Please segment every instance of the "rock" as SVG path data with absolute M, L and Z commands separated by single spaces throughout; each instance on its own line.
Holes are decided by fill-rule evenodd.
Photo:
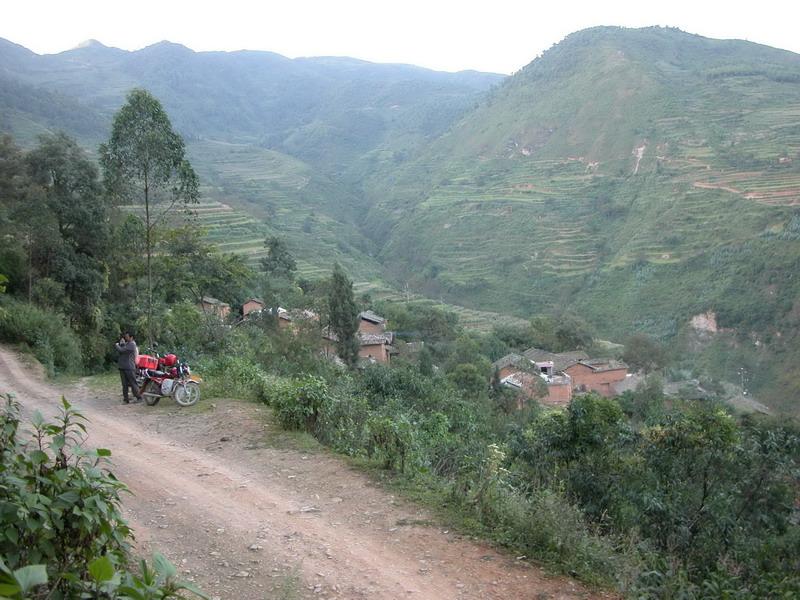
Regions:
M 264 548 L 260 545 L 254 543 L 247 548 L 251 551 L 259 551 L 263 549 Z
M 246 571 L 239 571 L 233 576 L 240 578 L 246 578 L 250 577 L 250 572 Z

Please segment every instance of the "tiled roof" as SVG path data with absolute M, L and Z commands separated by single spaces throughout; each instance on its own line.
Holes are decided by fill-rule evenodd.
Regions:
M 375 334 L 367 334 L 361 333 L 358 335 L 361 345 L 368 345 L 391 344 L 393 340 L 393 335 L 390 331 L 385 333 Z
M 533 362 L 553 362 L 554 371 L 558 372 L 562 371 L 579 362 L 589 358 L 585 352 L 581 351 L 574 351 L 558 353 L 554 353 L 544 350 L 536 348 L 530 348 L 524 352 L 524 356 Z
M 360 313 L 359 318 L 372 322 L 376 324 L 382 324 L 386 322 L 386 319 L 379 315 L 369 310 Z
M 580 363 L 589 367 L 596 372 L 600 372 L 616 370 L 627 369 L 628 367 L 626 364 L 620 361 L 608 359 L 588 359 L 584 360 L 579 360 Z
M 513 366 L 517 364 L 521 361 L 525 360 L 525 357 L 515 353 L 511 353 L 494 362 L 492 366 L 496 369 L 502 369 L 509 366 Z
M 215 298 L 209 296 L 206 296 L 202 297 L 202 303 L 204 303 L 214 305 L 225 306 L 229 306 L 228 304 L 221 301 Z

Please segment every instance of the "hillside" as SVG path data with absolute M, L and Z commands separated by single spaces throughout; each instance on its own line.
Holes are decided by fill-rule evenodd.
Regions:
M 638 330 L 671 342 L 684 376 L 706 374 L 744 382 L 773 406 L 793 411 L 799 382 L 800 277 L 800 55 L 742 41 L 709 39 L 672 29 L 600 27 L 572 34 L 510 78 L 478 73 L 439 73 L 405 65 L 378 65 L 346 58 L 289 59 L 269 52 L 196 52 L 166 41 L 132 53 L 93 43 L 56 55 L 42 56 L 0 40 L 0 128 L 29 143 L 40 132 L 63 127 L 91 148 L 105 136 L 110 118 L 130 86 L 146 86 L 160 98 L 186 141 L 203 186 L 205 222 L 224 247 L 258 258 L 264 233 L 286 235 L 307 277 L 326 273 L 334 259 L 343 263 L 365 290 L 393 287 L 466 307 L 524 317 L 540 313 L 578 312 L 603 337 L 619 340 Z M 715 311 L 722 333 L 699 341 L 686 327 L 692 315 Z
M 730 342 L 740 356 L 728 366 L 726 375 L 746 364 L 755 388 L 774 395 L 770 400 L 780 405 L 790 377 L 782 367 L 794 353 L 800 286 L 797 270 L 800 251 L 800 56 L 746 42 L 713 40 L 669 29 L 596 28 L 573 34 L 511 78 L 417 157 L 392 174 L 389 187 L 375 181 L 367 229 L 388 240 L 379 256 L 396 281 L 438 297 L 519 315 L 570 310 L 582 315 L 602 334 L 617 338 L 637 330 L 668 339 L 682 333 L 690 315 L 715 310 L 723 328 L 734 329 L 750 343 Z
M 368 153 L 403 156 L 443 130 L 501 76 L 474 72 L 441 73 L 406 65 L 382 65 L 346 58 L 307 58 L 294 60 L 269 52 L 197 52 L 165 41 L 131 53 L 92 40 L 63 53 L 41 56 L 9 41 L 0 40 L 0 130 L 11 133 L 22 145 L 32 145 L 39 134 L 64 129 L 92 151 L 108 136 L 111 118 L 133 86 L 146 87 L 162 101 L 174 124 L 187 141 L 190 157 L 201 178 L 205 200 L 234 207 L 264 223 L 254 227 L 229 227 L 231 220 L 214 211 L 204 211 L 207 224 L 229 236 L 223 247 L 256 256 L 262 245 L 264 232 L 286 236 L 306 276 L 327 272 L 335 259 L 363 281 L 379 279 L 380 266 L 372 256 L 375 245 L 354 226 L 363 207 L 357 188 L 341 182 L 341 174 Z

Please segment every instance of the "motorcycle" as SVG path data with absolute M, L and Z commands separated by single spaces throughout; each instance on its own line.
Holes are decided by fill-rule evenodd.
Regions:
M 200 398 L 200 379 L 191 373 L 191 369 L 186 363 L 179 361 L 175 354 L 167 354 L 163 356 L 143 354 L 137 357 L 137 383 L 147 406 L 154 406 L 163 398 L 168 397 L 173 399 L 180 406 L 187 407 L 196 404 Z

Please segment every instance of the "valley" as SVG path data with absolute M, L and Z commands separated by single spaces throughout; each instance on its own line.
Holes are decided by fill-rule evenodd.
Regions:
M 770 405 L 786 407 L 787 371 L 794 374 L 798 329 L 792 308 L 800 294 L 795 265 L 800 258 L 797 227 L 800 198 L 800 57 L 792 53 L 742 41 L 714 40 L 672 29 L 599 27 L 572 34 L 511 77 L 470 72 L 440 73 L 399 65 L 380 65 L 347 59 L 288 59 L 268 52 L 198 53 L 167 41 L 132 53 L 94 43 L 57 55 L 39 56 L 6 41 L 0 49 L 6 93 L 0 105 L 0 126 L 26 145 L 40 132 L 65 127 L 92 151 L 129 86 L 144 85 L 161 98 L 187 142 L 189 156 L 201 178 L 203 201 L 197 216 L 219 248 L 244 254 L 254 266 L 263 252 L 263 235 L 285 236 L 305 279 L 323 278 L 335 261 L 343 264 L 362 290 L 381 290 L 382 297 L 418 296 L 462 310 L 507 314 L 510 322 L 540 314 L 579 313 L 600 336 L 618 341 L 637 331 L 671 343 L 678 356 L 690 316 L 711 310 L 742 340 L 759 339 L 742 360 L 766 365 L 756 390 Z M 676 365 L 687 372 L 713 356 Z M 736 380 L 725 367 L 716 376 Z

